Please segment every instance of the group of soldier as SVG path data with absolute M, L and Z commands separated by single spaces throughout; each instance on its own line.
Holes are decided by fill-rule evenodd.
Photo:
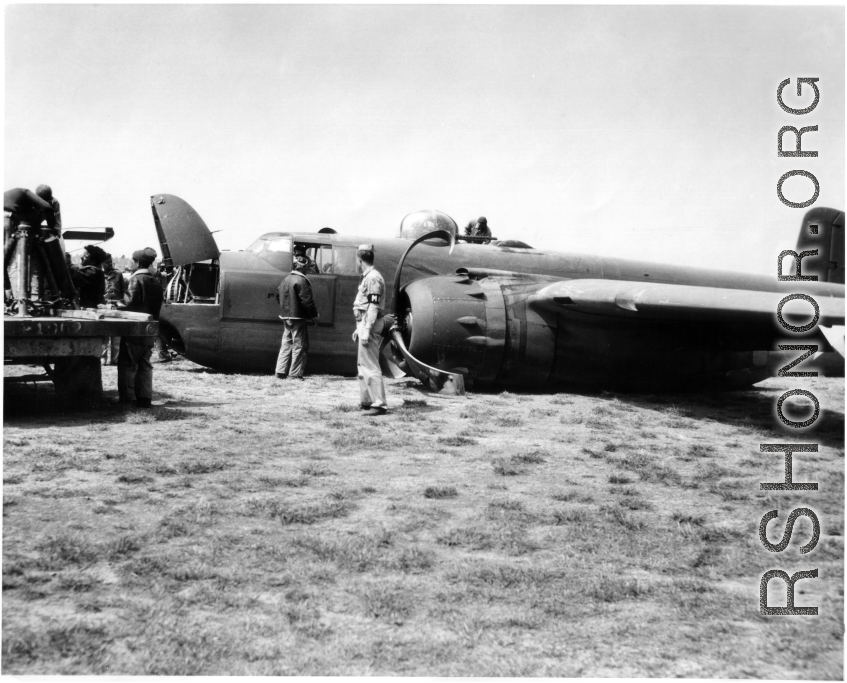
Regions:
M 82 308 L 112 307 L 128 311 L 145 313 L 157 320 L 164 298 L 163 283 L 157 270 L 152 267 L 158 253 L 149 247 L 132 253 L 131 276 L 126 280 L 114 267 L 111 255 L 98 246 L 85 246 L 80 266 L 74 266 L 66 253 L 68 269 Z M 379 361 L 382 339 L 390 331 L 384 315 L 385 282 L 383 277 L 374 267 L 374 245 L 362 243 L 357 250 L 357 261 L 363 276 L 353 303 L 356 327 L 351 339 L 358 345 L 357 364 L 361 408 L 370 416 L 386 415 L 387 410 L 383 379 Z M 276 365 L 276 378 L 303 380 L 309 347 L 308 326 L 317 324 L 319 313 L 315 305 L 308 275 L 320 273 L 318 267 L 302 245 L 295 245 L 292 270 L 280 284 L 277 297 L 280 305 L 279 316 L 284 325 L 281 346 Z M 152 400 L 152 357 L 154 346 L 158 348 L 159 360 L 169 360 L 162 338 L 138 337 L 112 338 L 103 355 L 103 362 L 118 366 L 119 401 L 124 404 L 134 403 L 141 408 L 150 407 Z M 19 188 L 5 193 L 6 231 L 10 230 L 13 223 L 42 226 L 43 239 L 61 239 L 61 207 L 49 186 L 39 185 L 35 193 Z M 484 216 L 465 227 L 466 236 L 491 239 L 491 232 Z M 6 279 L 6 299 L 12 298 L 8 273 Z
M 353 303 L 353 309 L 357 325 L 352 335 L 352 341 L 358 345 L 357 370 L 360 394 L 360 407 L 369 417 L 386 415 L 387 409 L 383 379 L 379 359 L 383 336 L 389 330 L 384 314 L 385 279 L 374 267 L 374 245 L 362 243 L 357 249 L 357 261 L 363 276 Z M 316 324 L 319 315 L 314 302 L 308 275 L 318 272 L 313 260 L 309 258 L 304 247 L 298 245 L 294 247 L 292 272 L 283 279 L 278 289 L 279 315 L 284 324 L 282 341 L 276 367 L 276 378 L 303 380 L 308 350 L 308 326 Z
M 158 255 L 155 250 L 147 247 L 132 254 L 132 273 L 127 281 L 114 267 L 111 255 L 95 244 L 84 247 L 80 265 L 73 264 L 68 253 L 64 254 L 65 262 L 59 268 L 66 266 L 79 308 L 111 308 L 148 314 L 157 320 L 163 300 L 163 289 L 158 272 L 152 266 Z M 39 185 L 34 193 L 27 189 L 17 188 L 4 192 L 4 226 L 7 248 L 14 243 L 12 235 L 20 230 L 29 231 L 41 245 L 57 240 L 64 251 L 61 235 L 62 224 L 60 204 L 48 185 Z M 111 339 L 103 355 L 103 362 L 118 366 L 119 403 L 136 405 L 143 408 L 150 407 L 152 402 L 152 352 L 159 339 L 127 336 Z M 43 299 L 45 294 L 43 283 L 44 273 L 40 257 L 29 261 L 29 277 L 22 292 L 13 292 L 10 270 L 16 275 L 17 265 L 4 270 L 5 301 L 8 305 L 32 295 L 35 300 Z
M 383 337 L 390 331 L 384 315 L 385 282 L 383 276 L 374 267 L 374 245 L 361 243 L 357 250 L 357 261 L 363 276 L 352 305 L 357 325 L 351 339 L 358 345 L 357 366 L 361 408 L 369 416 L 385 416 L 387 409 L 383 378 L 379 360 Z M 280 306 L 279 316 L 284 325 L 281 346 L 276 365 L 276 378 L 303 380 L 309 347 L 308 326 L 317 324 L 319 313 L 315 305 L 308 274 L 319 274 L 318 267 L 302 245 L 295 245 L 293 253 L 293 270 L 281 281 L 277 296 Z M 465 235 L 479 238 L 485 243 L 493 236 L 484 216 L 468 223 L 465 229 Z

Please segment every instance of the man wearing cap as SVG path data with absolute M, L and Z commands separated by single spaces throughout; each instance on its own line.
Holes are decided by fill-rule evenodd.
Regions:
M 308 329 L 309 321 L 318 318 L 318 312 L 314 303 L 310 283 L 304 272 L 308 266 L 308 259 L 304 251 L 300 252 L 295 248 L 292 271 L 282 281 L 278 289 L 277 299 L 280 304 L 279 316 L 284 325 L 281 346 L 276 365 L 276 378 L 281 379 L 303 379 L 309 346 Z
M 305 265 L 300 272 L 306 275 L 313 274 L 321 274 L 315 260 L 307 255 L 305 246 L 299 245 L 295 245 L 293 251 L 294 257 L 301 256 L 305 259 Z
M 368 410 L 367 415 L 374 416 L 385 415 L 387 409 L 382 372 L 379 363 L 379 356 L 385 322 L 383 316 L 385 292 L 385 283 L 383 277 L 374 267 L 374 247 L 370 244 L 361 244 L 357 250 L 357 259 L 363 275 L 353 306 L 358 327 L 352 336 L 353 341 L 358 343 L 357 365 L 361 407 Z
M 489 242 L 492 235 L 487 223 L 487 217 L 481 216 L 475 221 L 469 222 L 465 229 L 465 234 L 469 236 L 483 237 L 490 238 L 482 243 L 487 243 Z
M 131 403 L 134 395 L 138 407 L 150 408 L 152 400 L 153 378 L 153 369 L 150 361 L 154 343 L 154 339 L 150 337 L 135 337 L 125 336 L 121 338 L 118 362 L 118 388 L 121 403 Z M 149 247 L 132 253 L 132 273 L 123 300 L 117 304 L 118 308 L 129 311 L 145 313 L 158 320 L 163 300 L 163 291 L 157 277 L 150 273 L 149 268 L 157 256 L 157 252 Z
M 106 254 L 107 257 L 102 266 L 105 278 L 105 296 L 106 302 L 114 304 L 123 300 L 127 287 L 121 273 L 114 268 L 112 258 L 110 254 Z M 104 364 L 117 365 L 120 342 L 120 337 L 116 336 L 110 338 L 109 344 L 102 354 Z

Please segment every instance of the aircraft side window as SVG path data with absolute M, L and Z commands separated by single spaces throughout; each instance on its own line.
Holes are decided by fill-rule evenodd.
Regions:
M 318 263 L 320 272 L 323 274 L 333 274 L 332 245 L 322 245 L 319 250 L 320 254 L 319 259 L 316 259 Z
M 340 247 L 336 246 L 332 253 L 333 259 L 333 272 L 337 275 L 344 275 L 353 276 L 361 274 L 357 271 L 356 247 Z
M 307 257 L 314 261 L 318 274 L 331 274 L 334 272 L 333 261 L 333 254 L 332 245 L 310 244 L 304 244 L 306 251 Z
M 314 261 L 317 268 L 320 273 L 321 263 L 320 259 L 321 256 L 319 247 L 315 246 L 307 246 L 307 255 L 310 259 Z

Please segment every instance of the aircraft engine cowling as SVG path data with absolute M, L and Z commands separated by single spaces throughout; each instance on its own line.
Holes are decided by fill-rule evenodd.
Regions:
M 540 291 L 550 283 L 531 276 L 488 270 L 484 276 L 478 271 L 465 275 L 432 277 L 414 281 L 401 290 L 397 311 L 404 342 L 410 354 L 421 363 L 451 373 L 459 373 L 478 386 L 530 390 L 559 386 L 647 391 L 698 386 L 720 388 L 749 385 L 776 374 L 769 341 L 744 337 L 741 330 L 697 321 L 655 320 L 601 315 L 556 301 L 552 307 Z
M 448 371 L 461 373 L 468 379 L 480 385 L 496 384 L 514 388 L 541 386 L 547 381 L 553 368 L 555 349 L 555 315 L 550 319 L 526 305 L 528 296 L 542 285 L 521 288 L 505 287 L 492 278 L 474 279 L 459 275 L 451 277 L 432 277 L 415 281 L 406 286 L 401 295 L 399 315 L 405 325 L 404 340 L 410 353 L 424 363 Z

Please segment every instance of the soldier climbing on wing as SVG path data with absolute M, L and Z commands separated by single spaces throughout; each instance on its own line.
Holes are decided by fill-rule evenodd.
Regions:
M 487 223 L 487 217 L 481 216 L 475 221 L 469 222 L 465 229 L 465 233 L 467 236 L 487 238 L 481 242 L 487 244 L 492 236 L 491 231 Z

